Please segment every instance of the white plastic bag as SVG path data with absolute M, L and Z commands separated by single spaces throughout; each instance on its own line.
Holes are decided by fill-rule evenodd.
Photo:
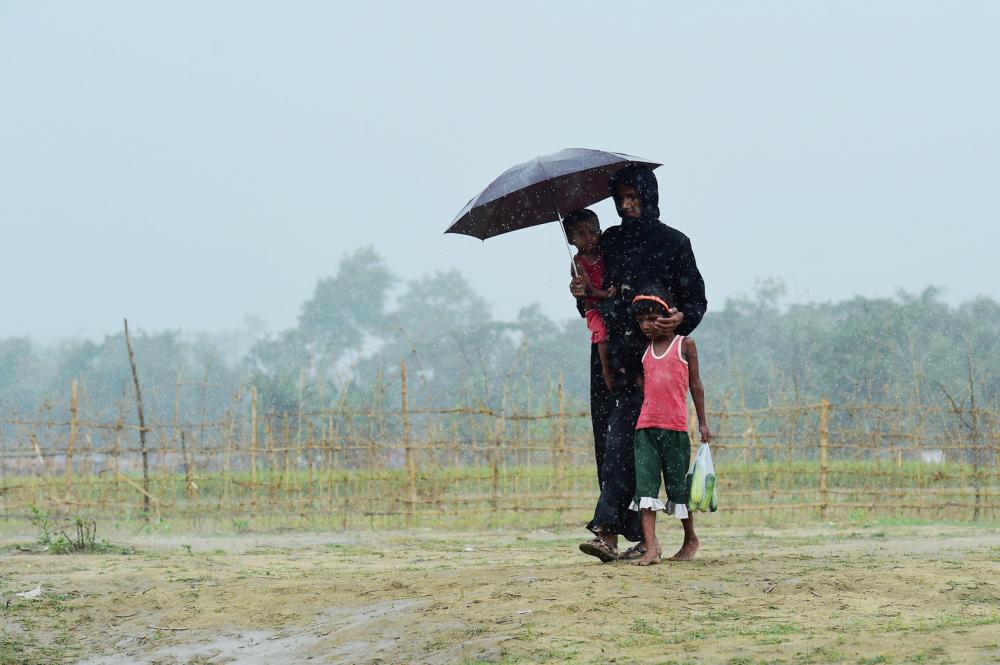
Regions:
M 690 493 L 688 506 L 690 510 L 705 511 L 709 510 L 712 504 L 715 493 L 716 476 L 709 446 L 706 442 L 699 445 L 689 476 L 690 480 Z M 715 502 L 717 509 L 717 498 Z

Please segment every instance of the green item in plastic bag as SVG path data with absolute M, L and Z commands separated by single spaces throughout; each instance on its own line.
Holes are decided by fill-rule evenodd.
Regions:
M 695 466 L 692 472 L 692 476 L 690 494 L 690 506 L 694 509 L 698 509 L 704 499 L 705 493 L 705 476 L 704 467 L 699 465 L 696 460 Z
M 708 510 L 715 484 L 714 466 L 708 444 L 703 442 L 699 447 L 690 473 L 691 477 L 689 504 L 689 509 L 703 511 Z
M 714 473 L 706 475 L 705 486 L 705 492 L 703 500 L 698 509 L 701 511 L 708 511 L 710 507 L 711 501 L 714 494 L 714 490 L 716 482 L 716 477 Z

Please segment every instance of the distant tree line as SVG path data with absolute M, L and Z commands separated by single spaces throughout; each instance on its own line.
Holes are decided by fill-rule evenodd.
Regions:
M 485 406 L 513 410 L 545 410 L 555 408 L 555 386 L 563 380 L 566 400 L 574 408 L 585 409 L 589 384 L 589 335 L 567 295 L 567 319 L 553 321 L 535 305 L 525 306 L 512 321 L 495 319 L 489 306 L 457 271 L 435 272 L 401 284 L 374 249 L 364 248 L 342 258 L 334 276 L 320 280 L 301 310 L 295 326 L 276 335 L 261 336 L 252 329 L 226 335 L 132 332 L 148 413 L 158 422 L 219 420 L 232 408 L 243 408 L 254 385 L 261 410 L 277 413 L 340 407 L 397 407 L 400 361 L 406 362 L 411 407 Z M 1000 304 L 984 297 L 951 307 L 936 289 L 884 299 L 856 298 L 836 303 L 783 304 L 784 289 L 779 281 L 764 281 L 750 295 L 711 305 L 697 333 L 710 409 L 755 407 L 827 397 L 836 402 L 914 402 L 943 405 L 947 399 L 965 400 L 972 386 L 979 404 L 995 404 L 1000 396 Z M 71 382 L 77 380 L 88 417 L 133 420 L 130 368 L 121 333 L 97 343 L 77 340 L 41 346 L 26 338 L 0 339 L 0 409 L 7 415 L 65 414 Z

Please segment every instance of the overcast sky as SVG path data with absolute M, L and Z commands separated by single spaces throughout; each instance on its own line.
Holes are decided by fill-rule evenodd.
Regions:
M 250 313 L 275 331 L 290 327 L 317 280 L 333 273 L 342 254 L 372 244 L 403 280 L 438 269 L 459 268 L 504 318 L 535 301 L 552 317 L 571 317 L 567 254 L 555 224 L 482 242 L 442 233 L 466 201 L 511 164 L 568 146 L 623 151 L 658 161 L 663 220 L 689 234 L 707 284 L 711 311 L 764 277 L 784 278 L 792 301 L 831 300 L 944 287 L 951 303 L 983 294 L 1000 299 L 1000 39 L 1000 2 L 651 2 L 620 6 L 605 2 L 398 3 L 268 2 L 0 2 L 0 336 L 29 335 L 41 341 L 116 332 L 124 315 L 136 328 L 217 331 L 239 327 Z M 610 204 L 597 206 L 604 227 L 618 221 Z

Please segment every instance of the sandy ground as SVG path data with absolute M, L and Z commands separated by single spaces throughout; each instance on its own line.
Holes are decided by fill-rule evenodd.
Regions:
M 537 532 L 453 533 L 413 531 L 375 535 L 311 534 L 133 538 L 138 554 L 54 555 L 22 552 L 11 545 L 31 538 L 4 535 L 0 557 L 0 662 L 111 665 L 139 663 L 475 663 L 479 662 L 752 663 L 1000 663 L 1000 529 L 983 527 L 827 526 L 782 529 L 704 528 L 698 560 L 639 569 L 623 563 L 601 564 L 575 550 L 583 534 Z M 663 547 L 676 547 L 680 527 L 668 522 Z M 14 595 L 41 585 L 41 597 L 31 600 Z

